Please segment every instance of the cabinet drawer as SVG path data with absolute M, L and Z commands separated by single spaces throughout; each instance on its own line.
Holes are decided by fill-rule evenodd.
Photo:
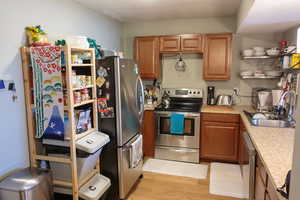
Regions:
M 203 121 L 218 122 L 224 122 L 235 123 L 239 123 L 240 117 L 238 114 L 230 114 L 214 113 L 203 113 L 202 115 L 202 119 Z
M 259 174 L 262 179 L 263 182 L 266 187 L 267 185 L 267 173 L 265 167 L 264 167 L 262 162 L 260 158 L 258 156 L 257 159 L 257 166 Z

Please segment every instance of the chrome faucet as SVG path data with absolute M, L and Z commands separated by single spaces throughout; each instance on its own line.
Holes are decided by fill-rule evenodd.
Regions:
M 295 111 L 296 101 L 296 92 L 292 90 L 288 90 L 290 91 L 285 91 L 281 96 L 279 102 L 279 107 L 283 108 L 286 105 L 287 101 L 286 103 L 286 98 L 289 94 L 289 101 L 288 103 L 289 107 L 287 108 L 289 108 L 287 114 L 287 120 L 292 123 L 295 123 L 294 116 L 293 116 Z

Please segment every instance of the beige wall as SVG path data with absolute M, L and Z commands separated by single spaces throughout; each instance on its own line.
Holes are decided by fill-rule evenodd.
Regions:
M 173 58 L 168 55 L 163 55 L 162 64 L 162 71 L 163 75 L 162 82 L 162 87 L 200 87 L 206 89 L 209 84 L 217 87 L 217 93 L 226 93 L 231 94 L 234 86 L 241 90 L 241 95 L 246 96 L 250 96 L 253 87 L 276 87 L 276 81 L 268 80 L 242 80 L 238 77 L 241 70 L 252 69 L 268 69 L 262 65 L 272 65 L 272 63 L 259 63 L 256 61 L 245 61 L 240 59 L 240 53 L 242 49 L 249 48 L 259 45 L 259 46 L 272 47 L 276 46 L 279 39 L 277 35 L 273 34 L 259 35 L 238 35 L 234 34 L 233 41 L 233 54 L 232 73 L 230 81 L 205 81 L 202 79 L 203 61 L 202 56 L 194 54 L 188 54 L 182 55 L 188 67 L 186 72 L 176 72 L 174 69 L 174 65 L 176 61 L 176 54 Z M 207 19 L 175 20 L 162 21 L 156 22 L 138 23 L 124 24 L 123 41 L 123 49 L 126 57 L 132 57 L 133 47 L 133 40 L 135 36 L 154 35 L 183 34 L 181 33 L 212 33 L 235 32 L 236 26 L 236 18 L 209 18 Z M 250 104 L 250 97 L 243 97 L 237 101 L 241 104 Z
M 297 45 L 297 31 L 300 26 L 300 23 L 299 25 L 290 29 L 283 33 L 283 39 L 288 41 L 295 45 L 296 43 Z

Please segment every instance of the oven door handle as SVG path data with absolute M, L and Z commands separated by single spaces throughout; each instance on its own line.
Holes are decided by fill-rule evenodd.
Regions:
M 162 117 L 170 117 L 172 113 L 173 114 L 183 114 L 185 118 L 200 118 L 200 113 L 195 113 L 181 112 L 177 112 L 161 111 L 155 111 L 156 115 L 158 115 Z

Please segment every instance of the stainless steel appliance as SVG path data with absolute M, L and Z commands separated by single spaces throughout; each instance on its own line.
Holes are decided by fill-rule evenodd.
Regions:
M 215 87 L 213 86 L 208 86 L 207 89 L 207 105 L 214 105 L 215 103 Z
M 216 105 L 221 106 L 231 106 L 233 102 L 233 99 L 231 95 L 218 95 L 216 102 Z
M 170 104 L 168 108 L 159 107 L 155 110 L 157 122 L 157 132 L 155 148 L 155 158 L 161 159 L 181 161 L 196 163 L 199 163 L 200 147 L 200 112 L 203 101 L 203 94 L 202 89 L 163 89 L 170 97 Z M 171 128 L 171 114 L 183 114 L 184 118 L 184 123 L 183 134 L 172 134 L 170 130 Z
M 131 158 L 132 146 L 141 136 L 140 129 L 140 125 L 143 118 L 144 108 L 144 91 L 142 82 L 138 73 L 138 66 L 133 60 L 123 59 L 115 56 L 111 56 L 97 61 L 97 71 L 98 85 L 97 89 L 99 117 L 99 130 L 109 135 L 111 141 L 108 145 L 104 147 L 101 157 L 100 168 L 102 174 L 110 178 L 112 182 L 112 185 L 108 193 L 107 200 L 124 199 L 134 184 L 142 174 L 142 167 L 143 163 L 142 156 L 137 165 L 131 167 Z
M 255 181 L 256 155 L 256 151 L 253 145 L 250 137 L 248 133 L 246 132 L 243 133 L 244 142 L 244 146 L 246 154 L 246 156 L 245 157 L 249 159 L 247 161 L 241 165 L 243 181 L 244 183 L 244 189 L 246 195 L 247 193 L 247 197 L 246 199 L 250 200 L 254 200 L 255 198 Z
M 7 177 L 0 182 L 0 199 L 5 200 L 54 200 L 52 185 L 52 179 L 51 172 L 47 170 L 40 169 L 34 168 L 27 168 L 19 171 Z
M 271 111 L 273 106 L 272 101 L 272 89 L 264 88 L 253 88 L 252 91 L 252 106 L 257 110 L 255 111 L 262 112 L 267 112 Z

